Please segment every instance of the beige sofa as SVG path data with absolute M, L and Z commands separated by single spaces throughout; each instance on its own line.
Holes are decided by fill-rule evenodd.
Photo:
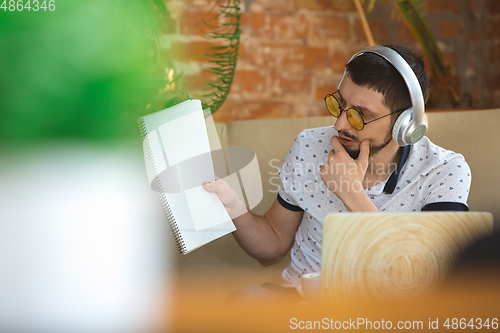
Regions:
M 497 129 L 500 123 L 500 108 L 489 110 L 433 112 L 427 113 L 428 125 L 427 135 L 434 143 L 464 155 L 472 170 L 472 185 L 468 202 L 471 211 L 490 211 L 494 216 L 497 230 L 500 219 L 500 173 L 497 168 L 500 161 L 500 133 Z M 203 286 L 204 290 L 218 290 L 212 295 L 215 303 L 222 303 L 229 292 L 247 285 L 259 285 L 267 281 L 279 283 L 281 279 L 281 272 L 288 264 L 290 258 L 286 258 L 279 264 L 264 268 L 242 250 L 231 235 L 227 235 L 185 256 L 176 253 L 173 258 L 172 272 L 178 290 L 187 291 L 192 290 L 193 286 Z M 295 137 L 303 129 L 329 125 L 333 125 L 335 120 L 333 117 L 274 119 L 240 121 L 216 125 L 223 146 L 247 146 L 256 151 L 262 178 L 264 191 L 263 201 L 252 211 L 257 214 L 264 214 L 276 198 L 275 187 L 270 180 L 276 170 L 277 160 L 281 161 Z M 174 245 L 171 250 L 175 252 Z

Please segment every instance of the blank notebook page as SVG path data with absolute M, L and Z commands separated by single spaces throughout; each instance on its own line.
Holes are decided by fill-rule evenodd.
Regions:
M 181 168 L 177 176 L 181 184 L 186 183 L 193 177 L 194 173 L 204 181 L 214 181 L 213 163 L 210 157 L 210 147 L 207 129 L 200 101 L 196 100 L 190 100 L 177 105 L 171 108 L 154 113 L 143 118 L 147 131 L 147 139 L 156 171 L 172 168 Z M 205 191 L 201 183 L 193 188 L 188 188 L 180 193 L 169 193 L 172 186 L 168 178 L 163 179 L 159 178 L 162 184 L 161 188 L 165 191 L 161 196 L 162 200 L 166 201 L 167 207 L 173 218 L 172 222 L 175 228 L 174 233 L 180 235 L 184 249 L 183 254 L 209 242 L 236 229 L 223 205 L 216 194 Z M 189 164 L 188 160 L 195 161 L 196 165 Z M 201 156 L 208 156 L 208 158 L 196 158 Z M 153 175 L 149 174 L 150 183 Z

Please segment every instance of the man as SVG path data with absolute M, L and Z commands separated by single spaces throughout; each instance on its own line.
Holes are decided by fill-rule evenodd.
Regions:
M 402 76 L 394 66 L 378 54 L 366 52 L 354 58 L 347 64 L 346 71 L 337 91 L 325 97 L 327 108 L 338 119 L 333 126 L 305 130 L 298 135 L 289 150 L 280 168 L 280 187 L 276 201 L 264 216 L 256 216 L 248 212 L 233 190 L 222 180 L 204 184 L 205 190 L 217 193 L 237 227 L 234 236 L 242 248 L 264 266 L 280 262 L 291 249 L 291 263 L 283 272 L 284 287 L 294 287 L 302 274 L 320 271 L 323 217 L 332 212 L 406 212 L 432 210 L 468 210 L 466 202 L 471 181 L 470 170 L 462 155 L 444 149 L 435 145 L 426 137 L 414 144 L 401 147 L 393 139 L 392 131 L 396 121 L 402 112 L 412 106 L 409 90 Z M 408 63 L 415 74 L 425 100 L 429 94 L 429 84 L 422 59 L 407 49 L 397 46 L 390 46 Z

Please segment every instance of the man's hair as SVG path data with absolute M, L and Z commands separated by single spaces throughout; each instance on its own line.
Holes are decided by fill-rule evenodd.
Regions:
M 393 112 L 411 107 L 412 106 L 409 91 L 403 78 L 393 65 L 379 55 L 369 52 L 367 52 L 355 58 L 346 65 L 347 74 L 355 84 L 372 89 L 381 93 L 384 97 L 383 103 Z M 395 45 L 383 45 L 397 51 L 406 61 L 410 65 L 418 80 L 423 93 L 424 101 L 428 99 L 430 86 L 427 76 L 422 56 L 404 47 Z

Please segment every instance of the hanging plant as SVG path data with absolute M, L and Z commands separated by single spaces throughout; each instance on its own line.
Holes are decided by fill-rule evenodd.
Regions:
M 241 16 L 239 0 L 228 0 L 226 4 L 218 6 L 220 11 L 210 20 L 204 22 L 210 32 L 205 33 L 206 37 L 214 42 L 212 44 L 203 55 L 203 59 L 210 63 L 204 70 L 215 75 L 217 78 L 206 82 L 204 90 L 208 92 L 200 96 L 202 100 L 204 108 L 208 108 L 213 115 L 222 105 L 225 101 L 229 93 L 234 77 L 238 55 L 240 36 L 240 20 Z

